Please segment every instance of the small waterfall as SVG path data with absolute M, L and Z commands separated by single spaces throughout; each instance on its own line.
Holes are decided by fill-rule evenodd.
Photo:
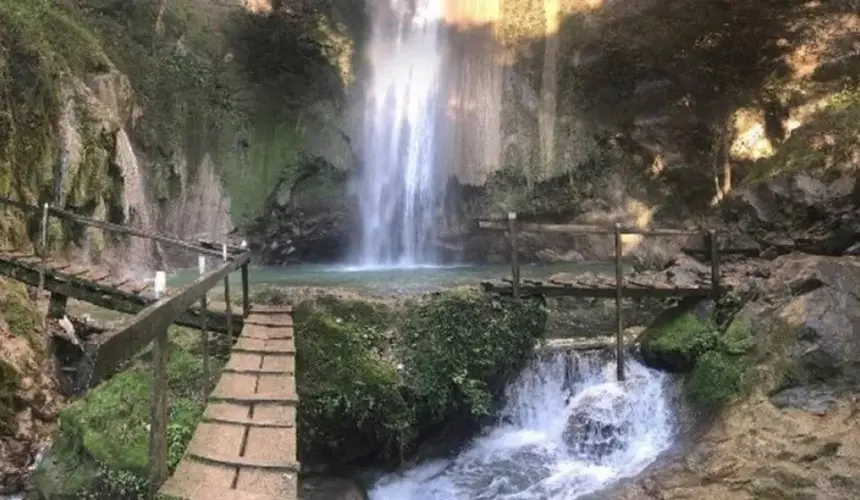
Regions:
M 671 444 L 676 428 L 670 404 L 668 375 L 651 370 L 634 361 L 628 363 L 628 379 L 620 384 L 615 381 L 615 366 L 594 355 L 560 353 L 534 360 L 507 390 L 507 402 L 498 423 L 472 442 L 457 458 L 425 464 L 404 473 L 381 478 L 369 494 L 372 500 L 571 500 L 599 490 L 620 479 L 638 474 Z
M 439 182 L 435 168 L 437 147 L 436 130 L 442 51 L 440 47 L 440 34 L 444 0 L 390 0 L 377 3 L 373 13 L 373 31 L 370 46 L 370 59 L 373 75 L 367 93 L 362 157 L 363 165 L 359 191 L 362 230 L 357 259 L 359 265 L 369 267 L 407 267 L 433 263 L 433 247 Z

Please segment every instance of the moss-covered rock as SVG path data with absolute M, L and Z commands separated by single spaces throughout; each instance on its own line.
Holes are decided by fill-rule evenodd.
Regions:
M 691 300 L 684 300 L 677 306 L 664 312 L 645 330 L 640 338 L 641 352 L 646 363 L 657 368 L 688 374 L 685 383 L 685 395 L 688 402 L 696 409 L 705 411 L 716 409 L 741 393 L 747 385 L 747 375 L 754 362 L 749 355 L 756 344 L 751 328 L 750 318 L 743 314 L 733 317 L 724 328 L 720 328 L 715 320 L 720 314 L 711 301 Z
M 522 366 L 545 327 L 546 313 L 537 301 L 516 301 L 459 293 L 444 293 L 399 307 L 326 298 L 302 303 L 295 310 L 297 337 L 297 372 L 300 397 L 298 424 L 301 461 L 311 464 L 349 465 L 361 460 L 376 463 L 408 454 L 424 430 L 454 419 L 478 420 L 487 415 L 502 383 Z
M 669 371 L 686 373 L 692 370 L 698 357 L 712 344 L 714 327 L 710 320 L 714 304 L 695 300 L 684 300 L 679 305 L 662 312 L 641 335 L 640 340 L 643 356 L 650 365 Z
M 45 499 L 146 499 L 147 484 L 150 408 L 152 385 L 151 367 L 143 354 L 130 369 L 115 376 L 94 389 L 86 397 L 71 404 L 61 412 L 54 443 L 49 454 L 39 467 L 34 480 L 38 493 Z M 177 465 L 198 423 L 205 405 L 202 361 L 172 342 L 168 368 L 168 381 L 170 408 L 170 421 L 168 427 L 168 464 L 171 470 Z

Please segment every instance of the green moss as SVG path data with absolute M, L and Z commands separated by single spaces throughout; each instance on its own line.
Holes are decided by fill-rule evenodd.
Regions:
M 712 325 L 702 321 L 692 312 L 688 312 L 679 316 L 661 328 L 660 332 L 656 335 L 650 345 L 651 348 L 659 352 L 676 354 L 694 361 L 696 356 L 707 347 L 711 340 L 713 329 Z
M 61 412 L 55 442 L 50 456 L 39 469 L 35 481 L 39 493 L 46 498 L 130 499 L 145 498 L 149 439 L 150 405 L 152 387 L 151 370 L 144 358 L 140 357 L 132 368 L 113 377 L 94 389 L 84 398 L 69 405 Z M 171 343 L 168 371 L 168 384 L 170 407 L 170 421 L 168 427 L 168 464 L 171 470 L 177 465 L 202 415 L 205 402 L 203 393 L 202 360 Z
M 13 435 L 16 431 L 15 418 L 15 414 L 17 403 L 15 394 L 19 387 L 20 381 L 20 375 L 17 369 L 6 361 L 0 359 L 0 435 Z
M 686 384 L 686 398 L 696 408 L 702 410 L 713 410 L 740 394 L 744 388 L 747 370 L 750 364 L 749 360 L 743 356 L 728 354 L 720 350 L 713 350 L 705 352 L 698 360 L 695 367 Z
M 692 300 L 683 302 L 674 309 L 664 312 L 643 334 L 642 351 L 646 361 L 656 366 L 689 373 L 685 381 L 685 396 L 688 402 L 698 410 L 713 411 L 741 393 L 747 385 L 749 371 L 755 363 L 753 352 L 756 342 L 748 315 L 743 313 L 734 316 L 722 332 L 712 319 L 727 311 L 705 311 L 699 307 L 701 303 Z
M 27 340 L 36 353 L 45 354 L 45 345 L 41 338 L 42 328 L 42 316 L 27 295 L 27 289 L 23 284 L 17 283 L 4 282 L 5 296 L 2 301 L 2 313 L 11 332 L 15 335 Z
M 300 456 L 304 463 L 350 464 L 360 459 L 383 460 L 400 456 L 411 448 L 422 430 L 453 418 L 478 419 L 487 414 L 496 391 L 507 377 L 521 367 L 544 328 L 547 313 L 538 302 L 495 299 L 488 297 L 445 293 L 400 308 L 328 298 L 304 302 L 295 308 L 297 336 L 297 370 L 300 396 L 299 421 Z

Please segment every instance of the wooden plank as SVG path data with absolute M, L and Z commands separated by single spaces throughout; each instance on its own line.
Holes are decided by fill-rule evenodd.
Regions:
M 521 291 L 521 296 L 548 296 L 553 297 L 560 296 L 605 298 L 610 299 L 615 297 L 616 291 L 615 287 L 588 288 L 573 286 L 544 286 L 540 287 L 530 286 L 522 286 Z M 623 287 L 622 292 L 627 298 L 641 298 L 646 297 L 667 298 L 679 296 L 707 296 L 712 293 L 710 287 L 688 288 L 639 288 Z M 483 282 L 482 287 L 486 293 L 495 293 L 501 295 L 512 295 L 512 290 L 510 286 L 499 285 Z
M 99 347 L 94 364 L 91 385 L 96 384 L 104 377 L 111 373 L 122 363 L 134 355 L 151 342 L 156 332 L 165 329 L 183 313 L 230 273 L 249 261 L 250 255 L 246 253 L 197 278 L 194 282 L 175 295 L 163 298 L 149 305 L 119 328 L 99 335 L 93 342 Z
M 49 206 L 48 212 L 51 216 L 72 221 L 85 226 L 93 227 L 121 234 L 139 237 L 171 245 L 207 255 L 220 256 L 222 252 L 212 250 L 198 244 L 152 232 L 90 218 L 68 211 Z M 12 206 L 31 213 L 40 213 L 43 208 L 0 196 L 0 205 Z
M 612 235 L 616 230 L 612 227 L 603 227 L 591 225 L 571 224 L 555 224 L 520 222 L 517 225 L 518 231 L 537 232 L 547 232 L 577 234 L 606 235 Z M 631 227 L 623 227 L 619 229 L 622 234 L 630 234 L 648 236 L 701 236 L 705 231 L 700 229 L 696 230 L 662 229 L 643 229 Z M 483 230 L 509 232 L 507 220 L 503 221 L 489 220 L 479 220 L 478 229 Z
M 218 455 L 213 453 L 196 452 L 191 449 L 187 454 L 196 459 L 217 464 L 238 467 L 245 467 L 265 469 L 275 469 L 281 471 L 297 473 L 300 472 L 300 465 L 296 462 L 277 460 L 278 461 L 270 460 L 254 459 L 243 456 Z
M 296 427 L 294 423 L 286 421 L 272 420 L 264 420 L 245 418 L 239 418 L 212 416 L 204 416 L 200 419 L 204 422 L 234 425 L 275 428 L 291 428 Z

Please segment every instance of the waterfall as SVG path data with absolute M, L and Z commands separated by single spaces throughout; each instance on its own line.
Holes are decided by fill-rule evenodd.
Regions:
M 534 360 L 507 390 L 505 406 L 497 424 L 488 429 L 455 458 L 424 464 L 405 472 L 384 477 L 377 482 L 369 493 L 372 500 L 572 500 L 597 491 L 620 479 L 638 474 L 671 444 L 676 429 L 670 402 L 669 379 L 666 374 L 649 369 L 634 361 L 628 362 L 627 380 L 619 384 L 615 379 L 615 366 L 594 355 L 559 353 Z
M 361 223 L 361 238 L 356 262 L 363 267 L 409 267 L 434 263 L 433 247 L 436 227 L 436 206 L 441 183 L 436 171 L 438 100 L 443 51 L 440 46 L 444 0 L 389 0 L 377 3 L 372 14 L 372 34 L 370 44 L 371 81 L 367 89 L 359 196 Z

